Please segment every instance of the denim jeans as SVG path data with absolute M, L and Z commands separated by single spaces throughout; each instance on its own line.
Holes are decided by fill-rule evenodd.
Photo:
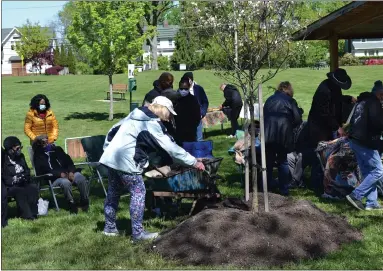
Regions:
M 287 158 L 287 152 L 283 148 L 279 148 L 273 145 L 266 145 L 266 156 L 267 172 L 267 176 L 268 182 L 271 187 L 275 186 L 273 178 L 273 168 L 276 162 L 278 169 L 278 180 L 280 193 L 283 195 L 288 195 L 289 192 L 288 188 L 290 175 Z
M 201 120 L 197 128 L 197 141 L 203 141 L 203 129 L 202 120 Z
M 378 151 L 376 150 L 369 149 L 358 144 L 354 141 L 350 140 L 350 146 L 354 152 L 361 172 L 363 179 L 362 183 L 351 193 L 357 198 L 355 199 L 362 200 L 365 196 L 367 199 L 366 206 L 378 206 L 377 195 L 377 182 L 383 179 L 383 167 L 380 156 Z

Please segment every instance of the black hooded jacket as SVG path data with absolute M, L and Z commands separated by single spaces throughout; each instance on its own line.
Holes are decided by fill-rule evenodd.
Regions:
M 152 103 L 152 102 L 156 97 L 161 95 L 161 90 L 159 84 L 159 80 L 155 80 L 153 83 L 153 89 L 146 94 L 144 98 L 144 100 L 142 106 L 146 105 L 145 104 L 145 101 Z
M 332 132 L 338 130 L 342 125 L 342 118 L 343 120 L 342 112 L 343 108 L 342 107 L 343 102 L 351 103 L 351 96 L 344 96 L 340 87 L 334 83 L 330 79 L 326 79 L 319 85 L 314 95 L 308 118 L 308 123 L 309 131 L 312 143 L 316 146 L 318 142 L 330 140 L 332 139 Z
M 224 92 L 225 101 L 222 105 L 222 107 L 226 107 L 235 108 L 240 107 L 243 105 L 241 96 L 238 90 L 235 86 L 231 85 L 226 85 L 226 86 L 223 92 Z
M 24 171 L 21 173 L 16 173 L 16 169 L 14 164 L 12 164 L 9 158 L 9 157 L 4 149 L 2 149 L 2 180 L 7 187 L 20 186 L 22 186 L 27 183 L 30 182 L 30 169 L 29 169 L 25 160 L 24 154 L 21 154 L 21 155 L 14 158 L 14 162 L 15 162 L 22 167 Z M 17 181 L 15 182 L 14 176 L 15 176 L 19 177 Z
M 68 154 L 66 154 L 62 148 L 58 146 L 54 146 L 51 151 L 45 152 L 43 148 L 40 147 L 34 150 L 34 162 L 37 175 L 40 175 L 50 173 L 56 178 L 61 178 L 61 173 L 76 172 L 76 169 L 72 160 Z
M 350 121 L 351 125 L 349 137 L 355 141 L 359 144 L 370 149 L 379 150 L 381 142 L 380 138 L 383 131 L 383 110 L 382 105 L 377 97 L 373 94 L 369 92 L 364 92 L 358 97 L 358 101 L 353 115 Z

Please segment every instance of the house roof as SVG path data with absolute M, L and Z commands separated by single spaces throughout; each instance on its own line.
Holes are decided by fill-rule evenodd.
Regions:
M 1 36 L 2 42 L 3 44 L 5 40 L 14 29 L 18 30 L 18 27 L 13 27 L 15 28 L 3 28 L 1 32 Z M 54 38 L 56 37 L 54 29 L 51 27 L 42 27 L 42 29 L 47 29 L 48 34 L 54 37 Z
M 332 35 L 336 35 L 340 39 L 365 38 L 383 38 L 383 2 L 377 1 L 354 1 L 349 4 L 316 21 L 305 28 L 293 34 L 293 40 L 328 40 Z
M 367 49 L 383 49 L 383 41 L 381 42 L 353 42 L 352 46 L 353 44 L 354 49 L 358 50 Z
M 169 25 L 165 27 L 166 26 L 161 25 L 157 25 L 157 39 L 163 39 L 161 40 L 168 39 L 174 39 L 177 33 L 180 28 L 178 25 Z M 145 43 L 143 46 L 143 50 L 147 51 L 149 50 L 149 46 Z M 146 31 L 146 27 L 144 27 L 144 31 Z
M 9 61 L 21 61 L 21 58 L 18 56 L 11 56 L 9 59 Z

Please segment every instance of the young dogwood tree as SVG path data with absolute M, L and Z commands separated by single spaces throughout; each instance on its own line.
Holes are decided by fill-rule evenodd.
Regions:
M 195 13 L 193 25 L 201 32 L 201 36 L 209 36 L 220 48 L 225 60 L 222 64 L 222 56 L 216 64 L 217 74 L 239 86 L 242 91 L 245 104 L 245 118 L 247 117 L 247 108 L 250 112 L 250 142 L 251 162 L 253 190 L 253 211 L 258 212 L 257 183 L 257 166 L 255 146 L 254 104 L 258 97 L 261 101 L 261 85 L 275 76 L 283 66 L 285 62 L 291 55 L 289 48 L 290 34 L 300 26 L 294 16 L 294 10 L 298 4 L 291 1 L 220 1 L 216 2 L 194 2 L 190 3 L 191 8 Z M 264 71 L 260 69 L 268 66 L 268 58 L 271 54 L 279 60 L 276 67 Z M 267 184 L 266 174 L 263 173 L 263 183 L 265 194 L 265 208 L 268 212 Z M 261 113 L 261 140 L 263 144 L 262 153 L 264 159 L 264 142 L 262 112 Z M 245 133 L 248 131 L 249 121 L 245 119 Z M 262 161 L 262 170 L 265 171 L 265 161 Z M 247 133 L 244 141 L 247 142 Z M 247 177 L 247 187 L 249 178 Z

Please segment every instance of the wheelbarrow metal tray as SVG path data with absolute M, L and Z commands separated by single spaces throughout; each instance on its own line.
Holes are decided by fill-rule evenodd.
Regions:
M 182 169 L 182 171 L 170 176 L 158 178 L 148 178 L 146 182 L 147 190 L 155 191 L 172 192 L 190 192 L 205 191 L 209 189 L 214 184 L 214 178 L 210 178 L 215 176 L 221 163 L 224 158 L 214 158 L 210 159 L 202 160 L 209 175 L 196 169 L 192 168 L 188 168 Z

